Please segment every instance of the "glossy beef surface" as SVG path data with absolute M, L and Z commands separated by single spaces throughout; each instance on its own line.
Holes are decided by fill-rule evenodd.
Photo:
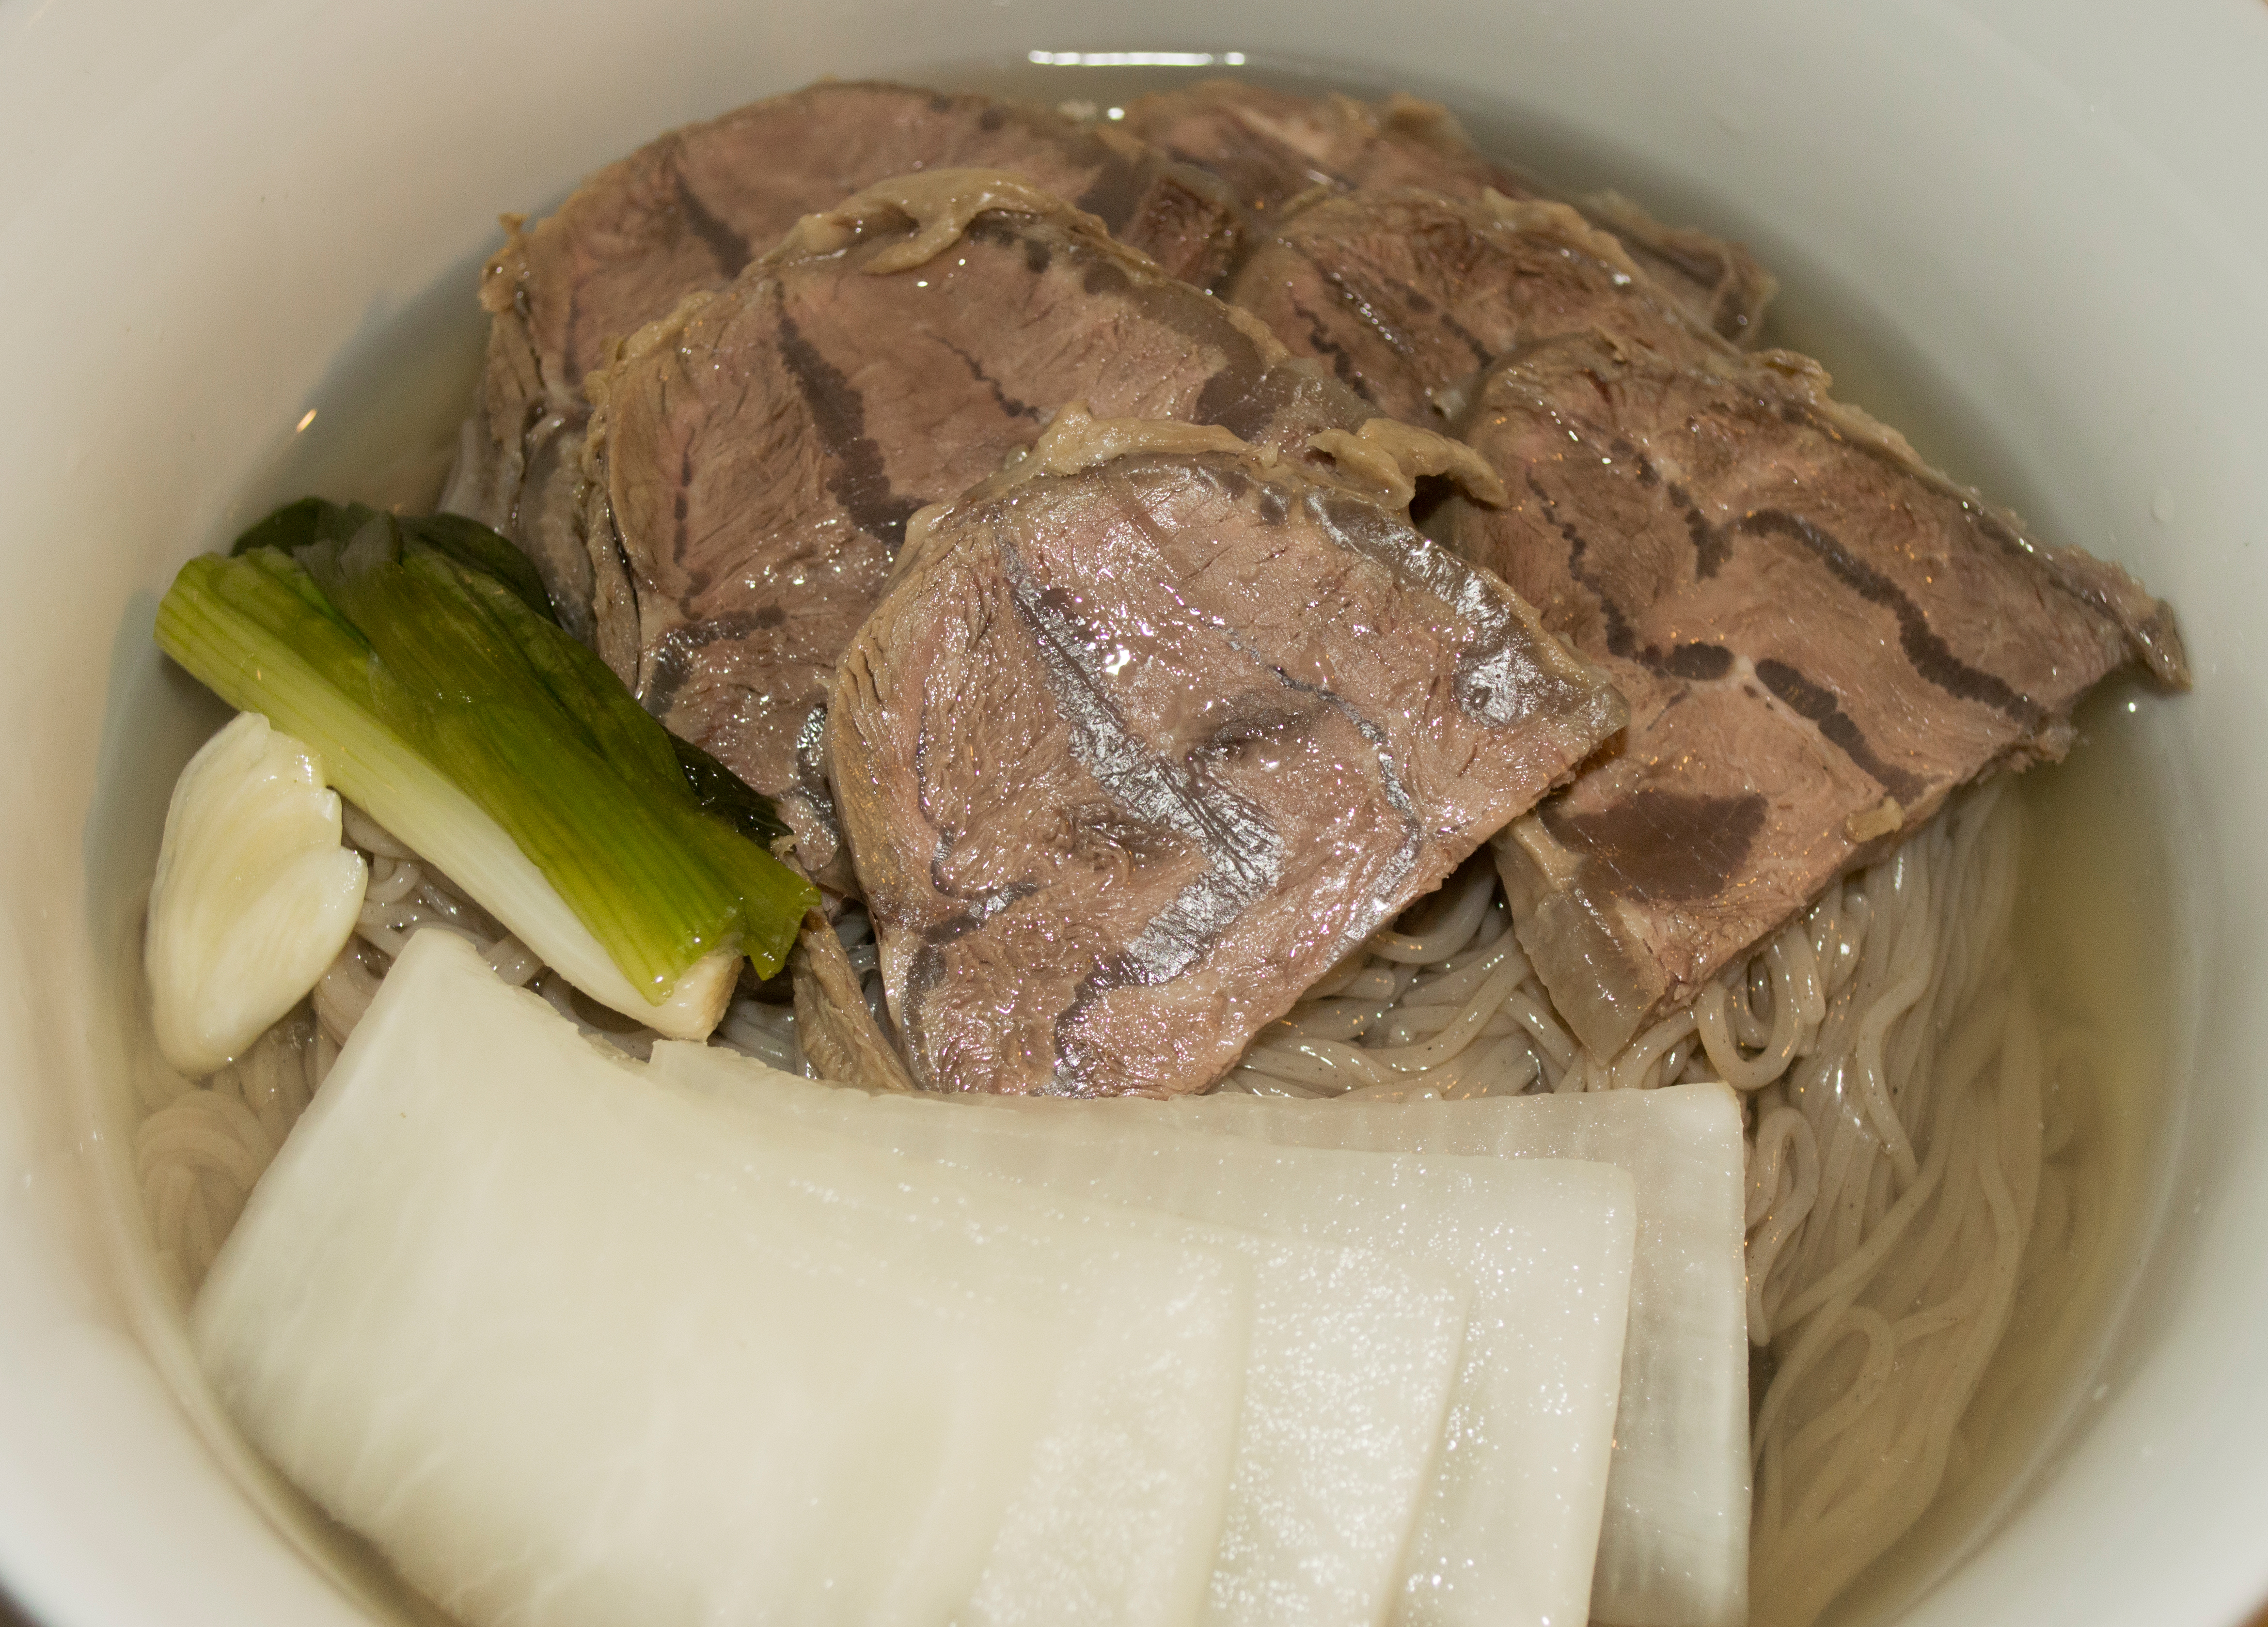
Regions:
M 1384 414 L 1456 429 L 1505 480 L 1506 503 L 1447 510 L 1452 543 L 1534 603 L 1550 627 L 1609 670 L 1632 711 L 1623 741 L 1498 844 L 1529 952 L 1560 1008 L 1592 1048 L 1606 1055 L 1808 902 L 1837 873 L 1895 844 L 1962 784 L 1999 766 L 2062 753 L 2071 707 L 2104 674 L 2133 659 L 2178 682 L 2183 661 L 2169 615 L 2117 568 L 2028 536 L 2021 522 L 1926 468 L 1896 433 L 1835 402 L 1817 366 L 1788 352 L 1741 353 L 1706 328 L 1615 238 L 1560 203 L 1448 197 L 1409 188 L 1329 199 L 1294 211 L 1249 254 L 1232 295 Z
M 1451 197 L 1478 202 L 1490 190 L 1513 202 L 1548 196 L 1532 180 L 1480 154 L 1442 107 L 1401 94 L 1373 105 L 1341 94 L 1306 97 L 1225 78 L 1138 99 L 1128 107 L 1123 128 L 1169 153 L 1220 175 L 1262 233 L 1284 213 L 1286 204 L 1314 190 L 1376 192 L 1413 186 Z M 1667 226 L 1614 194 L 1574 200 L 1593 222 L 1616 233 L 1626 249 L 1696 320 L 1736 343 L 1753 343 L 1775 283 L 1742 247 L 1697 230 Z
M 993 482 L 938 518 L 917 567 L 895 585 L 843 661 L 828 723 L 843 816 L 882 944 L 885 983 L 918 1081 L 929 1087 L 1016 1093 L 1174 1093 L 1203 1088 L 1323 972 L 1562 777 L 1621 721 L 1621 703 L 1594 669 L 1572 657 L 1500 584 L 1423 538 L 1396 513 L 1248 451 L 1152 453 L 1134 447 L 1090 467 Z
M 1668 288 L 1642 271 L 1621 243 L 1562 203 L 1452 199 L 1435 192 L 1403 188 L 1324 200 L 1298 210 L 1256 241 L 1231 285 L 1230 298 L 1268 325 L 1293 352 L 1314 358 L 1383 415 L 1445 429 L 1459 420 L 1483 370 L 1525 343 L 1575 329 L 1620 332 L 1674 324 L 1682 309 Z
M 862 195 L 815 235 L 791 242 L 725 289 L 646 330 L 590 381 L 598 408 L 585 451 L 585 533 L 595 544 L 597 646 L 668 727 L 707 748 L 782 806 L 815 873 L 836 857 L 822 747 L 823 710 L 836 659 L 878 600 L 916 512 L 990 476 L 1066 404 L 1106 415 L 1217 424 L 1297 462 L 1331 467 L 1307 444 L 1319 431 L 1358 429 L 1370 415 L 1351 392 L 1292 359 L 1262 327 L 1105 236 L 1087 217 L 1002 174 L 941 171 Z
M 1624 291 L 1620 311 L 1518 349 L 1488 375 L 1471 407 L 1465 434 L 1506 479 L 1506 505 L 1455 510 L 1453 543 L 1537 606 L 1547 624 L 1609 670 L 1631 707 L 1625 740 L 1498 844 L 1527 947 L 1563 1013 L 1604 1055 L 1793 915 L 1839 872 L 1889 850 L 1963 784 L 1996 769 L 2063 755 L 2073 706 L 2103 675 L 2132 663 L 2176 686 L 2188 679 L 2171 614 L 2117 567 L 2029 535 L 2019 519 L 1927 469 L 1896 433 L 1834 401 L 1816 365 L 1785 351 L 1743 357 L 1675 320 L 1652 318 L 1638 292 Z
M 1047 109 L 887 83 L 819 83 L 665 135 L 592 176 L 550 217 L 512 236 L 486 269 L 481 295 L 492 320 L 486 373 L 467 453 L 451 496 L 455 506 L 503 530 L 532 555 L 571 630 L 589 637 L 596 583 L 573 501 L 585 406 L 582 382 L 618 340 L 665 316 L 688 293 L 723 287 L 775 245 L 796 221 L 887 176 L 974 166 L 1012 173 L 1099 217 L 1106 227 L 1179 276 L 1204 285 L 1222 276 L 1239 240 L 1234 205 L 1210 175 L 1165 158 L 1118 130 L 1079 125 Z

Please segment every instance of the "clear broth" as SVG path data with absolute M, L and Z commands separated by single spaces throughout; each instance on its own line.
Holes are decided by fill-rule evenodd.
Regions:
M 1867 1627 L 1892 1619 L 2005 1521 L 2108 1392 L 2111 1343 L 2163 1199 L 2183 1068 L 2180 991 L 2195 987 L 2196 968 L 2175 915 L 2167 787 L 2176 772 L 2156 712 L 2169 702 L 2135 681 L 2110 682 L 2080 712 L 2080 742 L 2065 764 L 2025 774 L 2019 784 L 2028 826 L 2015 932 L 2025 974 L 2051 1031 L 2072 1035 L 2071 1058 L 2051 1093 L 2050 1122 L 2066 1115 L 2076 1128 L 2057 1160 L 2080 1216 L 2069 1246 L 2029 1257 L 2010 1327 L 1967 1414 L 1943 1488 L 1918 1522 L 1827 1611 L 1822 1627 Z M 1748 239 L 1783 281 L 1764 338 L 1818 357 L 1837 379 L 1837 394 L 1897 426 L 1931 461 L 2036 517 L 2056 514 L 2052 494 L 2034 490 L 2007 444 L 1975 416 L 1856 290 L 1835 284 L 1793 245 L 1761 239 L 1725 201 L 1688 196 L 1623 155 L 1602 151 L 1512 109 L 1446 98 L 1486 151 L 1571 192 L 1611 185 L 1668 218 Z M 306 492 L 412 510 L 431 505 L 447 470 L 480 369 L 487 323 L 475 299 L 478 266 L 471 261 L 350 347 L 308 400 L 313 416 L 283 433 L 265 475 L 249 485 L 246 519 Z M 1301 92 L 1436 92 L 1285 58 L 1167 64 L 988 63 L 950 65 L 917 80 L 1043 102 L 1091 104 L 1101 117 L 1134 96 L 1226 71 Z

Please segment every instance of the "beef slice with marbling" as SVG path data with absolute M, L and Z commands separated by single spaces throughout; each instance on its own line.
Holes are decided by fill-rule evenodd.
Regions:
M 629 614 L 601 624 L 600 649 L 654 713 L 779 802 L 815 875 L 836 858 L 821 730 L 834 662 L 879 598 L 917 512 L 986 478 L 1071 401 L 1104 415 L 1216 423 L 1323 475 L 1361 484 L 1368 409 L 1335 380 L 1291 357 L 1253 320 L 1167 273 L 1104 232 L 1099 221 L 1007 175 L 952 170 L 886 183 L 801 223 L 784 243 L 723 291 L 690 297 L 670 319 L 641 330 L 589 379 L 595 409 L 584 453 L 585 534 L 621 565 Z
M 1190 1093 L 1210 1084 L 1316 979 L 1569 772 L 1623 721 L 1622 703 L 1595 668 L 1571 655 L 1500 583 L 1413 531 L 1402 513 L 1304 474 L 1292 460 L 1211 427 L 1099 425 L 1071 415 L 1019 465 L 936 515 L 919 563 L 895 583 L 840 664 L 828 722 L 843 816 L 880 938 L 886 990 L 917 1082 L 929 1089 L 1085 1094 Z
M 1548 199 L 1553 195 L 1529 178 L 1483 155 L 1440 105 L 1399 94 L 1373 105 L 1339 93 L 1311 98 L 1225 78 L 1139 98 L 1127 106 L 1123 128 L 1176 157 L 1219 174 L 1263 233 L 1292 202 L 1321 188 L 1331 192 L 1390 190 L 1411 186 L 1461 199 L 1476 200 L 1491 190 L 1510 200 Z M 1664 225 L 1618 194 L 1602 193 L 1571 200 L 1592 223 L 1616 235 L 1630 254 L 1694 320 L 1736 343 L 1754 343 L 1776 283 L 1744 248 L 1697 230 Z
M 1434 192 L 1405 188 L 1325 199 L 1293 212 L 1256 241 L 1230 287 L 1229 298 L 1267 324 L 1293 352 L 1316 360 L 1382 414 L 1410 423 L 1449 428 L 1460 418 L 1482 372 L 1528 342 L 1572 331 L 1653 333 L 1674 326 L 1683 307 L 1630 257 L 1624 245 L 1564 204 L 1500 198 L 1454 199 Z
M 1226 270 L 1239 238 L 1234 205 L 1211 175 L 1159 154 L 1117 129 L 1079 124 L 1046 109 L 887 83 L 822 83 L 668 133 L 589 177 L 555 212 L 527 231 L 512 220 L 507 244 L 486 266 L 480 295 L 492 319 L 485 371 L 446 503 L 504 531 L 535 560 L 569 629 L 591 642 L 601 620 L 628 615 L 619 569 L 578 532 L 579 443 L 587 412 L 582 382 L 616 340 L 670 313 L 687 293 L 725 286 L 803 217 L 887 177 L 930 169 L 976 166 L 1010 172 L 1074 202 L 1178 276 L 1209 284 Z
M 1411 423 L 1456 423 L 1506 482 L 1511 501 L 1489 511 L 1452 509 L 1455 544 L 1531 598 L 1553 628 L 1613 671 L 1634 715 L 1624 747 L 1500 843 L 1538 970 L 1587 1042 L 1609 1052 L 1650 1015 L 1680 1002 L 1846 868 L 1879 851 L 1937 808 L 1948 791 L 2001 761 L 2058 753 L 2070 704 L 2132 648 L 2156 651 L 2169 676 L 2180 659 L 2163 612 L 2110 566 L 2023 540 L 2020 524 L 1926 469 L 1896 435 L 1833 403 L 1815 366 L 1786 352 L 1746 357 L 1699 324 L 1617 241 L 1562 204 L 1403 190 L 1325 200 L 1291 214 L 1246 260 L 1232 295 L 1381 411 Z M 2029 701 L 1997 709 L 1943 690 L 1944 669 L 1915 665 L 1897 640 L 1948 620 L 1978 672 L 2007 672 Z M 1799 571 L 1792 522 L 1766 547 L 1773 514 L 1815 516 L 1840 540 Z M 1556 417 L 1508 410 L 1547 372 Z M 1880 583 L 1895 580 L 1912 604 L 1893 615 Z M 2051 579 L 2078 593 L 2041 596 Z
M 1606 1056 L 1794 915 L 1837 875 L 1888 851 L 1964 784 L 1993 770 L 2063 755 L 2074 703 L 2103 676 L 2130 664 L 2175 687 L 2188 676 L 2172 615 L 2117 566 L 2038 538 L 2014 516 L 1926 467 L 1897 433 L 1833 401 L 1817 365 L 1785 351 L 1748 357 L 1660 315 L 1633 285 L 1616 318 L 1527 343 L 1486 377 L 1465 431 L 1504 477 L 1510 500 L 1493 510 L 1452 504 L 1450 536 L 1464 556 L 1501 575 L 1560 636 L 1612 674 L 1631 708 L 1624 742 L 1497 842 L 1523 946 L 1585 1044 Z

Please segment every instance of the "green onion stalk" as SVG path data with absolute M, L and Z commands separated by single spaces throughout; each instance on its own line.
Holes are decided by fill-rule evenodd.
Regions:
M 261 713 L 319 754 L 330 784 L 454 880 L 534 953 L 587 996 L 676 1038 L 703 1035 L 723 1012 L 743 956 L 765 977 L 783 964 L 815 889 L 764 845 L 784 833 L 774 810 L 712 758 L 668 734 L 593 653 L 558 627 L 533 567 L 507 541 L 471 521 L 439 515 L 413 520 L 313 500 L 283 510 L 245 535 L 234 557 L 203 556 L 185 565 L 158 610 L 159 647 L 232 706 Z

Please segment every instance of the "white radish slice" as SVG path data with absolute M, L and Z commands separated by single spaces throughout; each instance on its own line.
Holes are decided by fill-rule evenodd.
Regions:
M 1703 1084 L 1646 1090 L 1404 1103 L 1273 1101 L 1237 1095 L 1108 1106 L 1117 1122 L 1165 1119 L 1281 1144 L 1418 1153 L 1485 1154 L 1511 1159 L 1583 1159 L 1619 1165 L 1635 1178 L 1638 1225 L 1619 1417 L 1591 1609 L 1594 1620 L 1618 1627 L 1735 1627 L 1746 1619 L 1750 1483 L 1744 1230 L 1745 1178 L 1739 1102 L 1727 1086 Z
M 576 1627 L 688 1623 L 1185 1623 L 1200 1613 L 1221 1517 L 1249 1329 L 1249 1269 L 1239 1255 L 1113 1230 L 1056 1226 L 1027 1193 L 813 1132 L 790 1154 L 730 1130 L 746 1123 L 590 1043 L 534 996 L 503 986 L 468 944 L 431 931 L 414 938 L 219 1255 L 192 1314 L 195 1344 L 217 1393 L 257 1446 L 339 1518 L 372 1539 L 411 1580 L 466 1623 Z
M 770 1138 L 801 1125 L 819 1125 L 913 1157 L 1027 1182 L 1038 1190 L 1197 1218 L 1204 1235 L 1235 1239 L 1255 1264 L 1254 1328 L 1237 1454 L 1210 1593 L 1210 1620 L 1247 1627 L 1366 1627 L 1382 1619 L 1432 1463 L 1466 1325 L 1469 1292 L 1450 1271 L 1425 1263 L 1300 1240 L 1284 1212 L 1314 1202 L 1334 1165 L 1376 1161 L 1198 1144 L 1166 1149 L 1139 1135 L 1098 1142 L 1091 1126 L 1058 1122 L 1061 1134 L 932 1099 L 878 1098 L 790 1078 L 731 1052 L 666 1043 L 654 1048 L 653 1073 L 739 1104 Z M 1196 1158 L 1155 1157 L 1159 1152 L 1190 1151 Z
M 1605 1165 L 1447 1157 L 1381 1157 L 1267 1149 L 1182 1130 L 1155 1104 L 1126 1104 L 1127 1117 L 1102 1117 L 1095 1102 L 1021 1102 L 1022 1111 L 973 1111 L 968 1101 L 870 1096 L 765 1075 L 743 1061 L 673 1047 L 664 1065 L 741 1086 L 752 1102 L 792 1102 L 830 1125 L 875 1124 L 861 1132 L 897 1149 L 1121 1203 L 1148 1203 L 1186 1216 L 1443 1264 L 1471 1286 L 1471 1312 L 1437 1464 L 1402 1564 L 1393 1619 L 1409 1623 L 1580 1623 L 1589 1593 L 1621 1367 L 1635 1206 L 1627 1175 Z M 1216 1572 L 1216 1620 L 1245 1621 L 1262 1567 Z M 1002 1137 L 1020 1126 L 1021 1145 Z

